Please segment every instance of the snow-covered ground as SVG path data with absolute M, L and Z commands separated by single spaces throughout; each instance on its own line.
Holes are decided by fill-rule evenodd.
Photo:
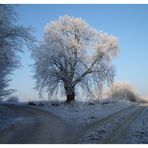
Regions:
M 104 100 L 100 102 L 96 101 L 97 102 L 77 102 L 69 104 L 64 103 L 60 102 L 56 103 L 52 102 L 43 102 L 41 103 L 45 105 L 43 106 L 34 106 L 35 108 L 39 108 L 39 109 L 48 111 L 62 118 L 72 127 L 76 129 L 79 129 L 84 126 L 89 124 L 90 123 L 105 117 L 131 105 L 133 103 L 131 103 L 127 101 L 110 101 L 106 100 L 105 102 Z M 12 110 L 11 110 L 6 106 L 0 105 L 0 128 L 4 128 L 8 126 L 9 123 L 12 123 L 19 120 L 22 120 L 20 114 L 15 112 Z M 16 105 L 26 105 L 23 103 L 19 103 Z M 39 102 L 35 102 L 35 104 L 39 104 Z
M 13 112 L 11 112 L 13 111 L 8 108 L 2 105 L 0 105 L 0 121 L 5 120 L 11 117 L 13 117 L 11 118 L 15 117 L 15 113 Z
M 8 105 L 4 105 L 2 104 L 7 104 L 11 105 L 10 104 L 14 105 L 14 104 L 18 106 L 22 106 L 24 104 L 19 103 L 15 103 L 1 102 L 0 105 L 0 130 L 2 130 L 8 128 L 9 126 L 23 121 L 23 123 L 30 122 L 32 122 L 32 119 L 28 117 L 29 118 L 25 117 L 25 119 L 20 112 L 16 111 L 13 110 L 8 107 L 6 106 Z
M 99 120 L 108 116 L 125 108 L 127 108 L 136 103 L 133 103 L 128 101 L 120 100 L 116 101 L 88 102 L 77 102 L 69 104 L 57 102 L 42 102 L 42 106 L 38 104 L 40 104 L 40 102 L 35 102 L 36 106 L 33 107 L 50 112 L 64 119 L 69 125 L 77 130 L 78 130 L 94 121 Z M 146 108 L 133 124 L 131 126 L 128 131 L 128 132 L 125 137 L 121 140 L 121 143 L 148 143 L 148 112 L 148 108 Z M 117 127 L 127 116 L 131 111 L 132 109 L 127 112 L 122 112 L 121 115 L 109 122 L 103 126 L 98 128 L 91 132 L 81 138 L 79 142 L 82 143 L 101 143 L 103 138 L 109 135 L 115 127 Z M 7 128 L 7 127 L 10 123 L 12 124 L 21 120 L 21 114 L 14 112 L 5 106 L 4 106 L 0 104 L 0 129 L 2 129 Z M 19 104 L 17 105 L 22 105 L 24 106 L 26 104 Z
M 13 122 L 13 118 L 14 120 L 18 115 L 13 111 L 6 107 L 7 106 L 0 105 L 0 129 L 2 129 L 6 128 L 9 124 Z
M 148 108 L 145 108 L 145 109 L 142 113 L 133 124 L 132 123 L 128 131 L 128 132 L 124 138 L 123 136 L 123 140 L 122 138 L 121 143 L 139 144 L 148 144 Z
M 39 108 L 50 112 L 62 118 L 70 125 L 78 129 L 90 123 L 103 118 L 107 116 L 125 108 L 126 108 L 132 104 L 131 102 L 125 101 L 111 101 L 110 103 L 104 102 L 105 103 L 94 102 L 88 103 L 80 102 L 76 102 L 71 104 L 59 103 L 47 103 L 43 106 L 37 107 Z
M 120 124 L 127 118 L 127 114 L 128 116 L 131 112 L 132 114 L 132 109 L 128 110 L 130 109 L 126 110 L 126 112 L 121 112 L 120 115 L 119 115 L 111 120 L 111 121 L 106 124 L 105 124 L 91 132 L 86 135 L 85 134 L 82 138 L 81 136 L 80 143 L 89 143 L 94 144 L 92 143 L 96 144 L 103 143 L 105 142 L 103 140 L 108 137 L 110 137 L 111 134 L 113 130 L 120 126 Z

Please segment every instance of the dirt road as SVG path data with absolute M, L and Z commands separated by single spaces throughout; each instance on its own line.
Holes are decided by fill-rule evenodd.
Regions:
M 20 106 L 14 105 L 5 105 L 3 106 L 7 107 L 17 114 L 17 116 L 15 124 L 10 125 L 9 127 L 5 129 L 0 131 L 0 143 L 4 143 L 3 144 L 7 143 L 11 144 L 15 143 L 26 144 L 40 143 L 44 144 L 53 143 L 59 144 L 57 143 L 72 143 L 71 139 L 72 131 L 68 129 L 70 128 L 68 126 L 63 120 L 56 116 L 47 112 L 38 110 L 39 109 L 33 109 L 29 107 Z
M 37 144 L 38 143 L 46 144 L 50 143 L 61 144 L 66 143 L 64 144 L 73 143 L 79 143 L 81 138 L 82 137 L 94 131 L 99 128 L 111 123 L 115 121 L 120 117 L 125 117 L 121 120 L 119 124 L 112 129 L 111 133 L 104 138 L 99 142 L 104 144 L 111 143 L 120 143 L 120 139 L 126 134 L 126 132 L 130 126 L 136 119 L 141 113 L 144 110 L 145 106 L 135 105 L 129 107 L 121 110 L 120 111 L 106 117 L 106 118 L 99 120 L 84 127 L 79 131 L 75 131 L 73 128 L 68 125 L 60 118 L 48 112 L 25 106 L 21 106 L 8 104 L 6 104 L 2 106 L 8 108 L 13 111 L 12 112 L 16 114 L 16 117 L 13 117 L 13 123 L 10 119 L 10 125 L 6 128 L 2 130 L 1 128 L 0 131 L 0 143 L 7 143 L 11 144 L 16 143 L 28 144 L 33 143 Z

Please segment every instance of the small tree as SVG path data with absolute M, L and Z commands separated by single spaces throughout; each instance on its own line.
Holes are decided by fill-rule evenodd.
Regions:
M 8 95 L 14 90 L 7 90 L 7 88 L 9 85 L 9 81 L 11 80 L 9 76 L 13 73 L 14 70 L 20 66 L 20 58 L 18 54 L 16 53 L 24 51 L 22 49 L 26 44 L 28 47 L 32 46 L 35 40 L 31 33 L 32 28 L 28 28 L 21 25 L 16 25 L 17 15 L 12 5 L 2 5 L 1 3 L 0 8 L 0 97 L 3 96 Z
M 108 84 L 112 83 L 114 76 L 114 69 L 111 63 L 113 57 L 117 55 L 119 50 L 118 47 L 118 42 L 116 38 L 103 32 L 99 32 L 87 24 L 84 20 L 68 16 L 64 16 L 55 21 L 51 22 L 45 26 L 45 30 L 44 37 L 43 41 L 39 44 L 37 48 L 33 49 L 32 54 L 35 61 L 34 65 L 35 73 L 34 77 L 36 80 L 36 89 L 42 94 L 44 90 L 48 92 L 49 96 L 60 92 L 64 92 L 67 97 L 67 103 L 75 99 L 75 95 L 79 93 L 81 88 L 86 92 L 90 91 L 96 86 L 98 86 L 100 80 L 102 82 L 108 81 Z

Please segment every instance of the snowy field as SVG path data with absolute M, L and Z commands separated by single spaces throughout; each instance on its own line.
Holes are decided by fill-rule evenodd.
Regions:
M 43 106 L 37 107 L 37 108 L 48 111 L 62 118 L 71 126 L 78 129 L 81 128 L 86 125 L 97 120 L 99 120 L 105 117 L 118 111 L 128 107 L 133 104 L 134 103 L 132 103 L 128 101 L 112 101 L 110 102 L 101 102 L 103 103 L 95 102 L 86 102 L 88 103 L 80 102 L 76 102 L 72 104 L 58 103 L 47 103 Z

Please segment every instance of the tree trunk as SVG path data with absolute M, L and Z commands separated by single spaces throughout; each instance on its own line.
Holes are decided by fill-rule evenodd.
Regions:
M 74 92 L 71 94 L 67 94 L 67 98 L 66 103 L 70 103 L 70 102 L 75 100 L 75 93 Z
M 66 85 L 64 86 L 66 95 L 67 98 L 66 103 L 70 103 L 70 102 L 75 100 L 75 92 L 74 87 L 69 87 L 71 86 L 67 87 Z

